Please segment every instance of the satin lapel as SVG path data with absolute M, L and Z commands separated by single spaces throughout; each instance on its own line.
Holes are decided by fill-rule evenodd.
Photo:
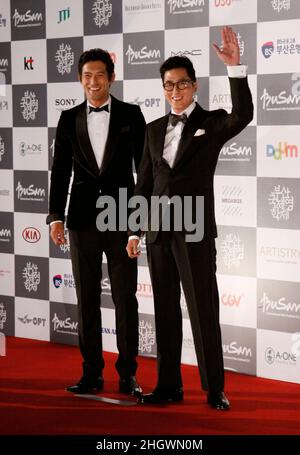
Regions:
M 102 164 L 99 173 L 103 173 L 108 166 L 116 150 L 117 143 L 119 139 L 119 135 L 121 126 L 120 119 L 121 121 L 121 114 L 119 105 L 119 101 L 111 95 L 111 108 L 109 128 L 108 133 Z
M 99 170 L 98 166 L 92 146 L 89 138 L 87 124 L 86 101 L 80 107 L 77 113 L 76 118 L 76 132 L 77 138 L 81 152 L 88 164 L 88 165 L 94 174 L 98 174 Z
M 173 169 L 181 164 L 182 160 L 187 156 L 189 147 L 196 131 L 199 128 L 201 128 L 201 124 L 205 118 L 205 112 L 197 103 L 195 108 L 189 117 L 186 123 L 182 133 L 177 152 L 173 167 Z

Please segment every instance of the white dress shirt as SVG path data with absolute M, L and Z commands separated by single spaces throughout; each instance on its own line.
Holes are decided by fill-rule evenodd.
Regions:
M 100 107 L 107 105 L 109 106 L 109 112 L 103 111 L 97 112 L 93 112 L 89 113 L 89 106 L 95 107 L 87 101 L 87 126 L 89 137 L 95 156 L 99 169 L 101 167 L 103 159 L 108 133 L 110 117 L 111 105 L 111 97 L 102 105 Z

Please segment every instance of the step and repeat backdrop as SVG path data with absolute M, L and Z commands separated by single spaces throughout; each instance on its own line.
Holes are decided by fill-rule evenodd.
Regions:
M 211 42 L 219 43 L 222 25 L 232 25 L 238 36 L 242 63 L 248 64 L 248 76 L 255 106 L 254 120 L 242 133 L 225 144 L 221 152 L 215 179 L 215 192 L 218 227 L 218 274 L 224 358 L 227 369 L 258 376 L 300 383 L 300 38 L 300 1 L 294 0 L 1 0 L 0 15 L 0 332 L 8 335 L 77 345 L 76 297 L 68 244 L 57 248 L 50 241 L 48 228 L 45 223 L 56 126 L 61 112 L 83 101 L 83 92 L 76 73 L 78 58 L 82 51 L 94 47 L 108 49 L 115 63 L 116 79 L 111 92 L 122 100 L 140 105 L 147 122 L 168 113 L 159 76 L 159 65 L 171 55 L 186 55 L 193 61 L 199 85 L 197 99 L 205 109 L 232 108 L 226 69 L 215 55 Z M 155 330 L 152 292 L 144 246 L 139 262 L 138 294 L 140 317 L 140 355 L 156 356 Z M 104 349 L 116 352 L 114 312 L 107 267 L 104 263 L 102 289 L 103 335 Z M 191 330 L 185 300 L 182 294 L 182 309 L 184 333 L 182 362 L 196 364 Z

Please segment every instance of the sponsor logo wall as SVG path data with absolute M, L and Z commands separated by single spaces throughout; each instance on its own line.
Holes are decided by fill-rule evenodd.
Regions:
M 140 106 L 148 123 L 168 112 L 159 77 L 159 64 L 171 55 L 186 55 L 193 61 L 199 87 L 196 100 L 206 109 L 232 109 L 226 69 L 216 57 L 211 44 L 219 41 L 222 25 L 232 25 L 238 36 L 242 64 L 246 62 L 255 108 L 254 119 L 246 129 L 223 145 L 216 171 L 215 186 L 216 208 L 219 235 L 217 240 L 220 311 L 225 367 L 234 371 L 300 383 L 300 128 L 300 73 L 299 69 L 300 39 L 300 2 L 296 0 L 90 0 L 71 2 L 56 0 L 1 0 L 0 15 L 0 332 L 10 335 L 77 345 L 77 322 L 75 288 L 71 265 L 69 243 L 57 248 L 50 241 L 45 221 L 48 205 L 49 179 L 53 156 L 56 126 L 61 112 L 83 102 L 83 92 L 76 75 L 77 60 L 81 52 L 92 47 L 103 47 L 109 51 L 115 63 L 116 77 L 111 93 L 126 101 Z M 139 330 L 140 334 L 139 353 L 146 356 L 156 356 L 155 328 L 152 289 L 146 258 L 146 248 L 144 242 L 139 262 L 138 293 L 140 315 Z M 108 271 L 104 263 L 102 280 L 103 336 L 104 348 L 116 353 L 115 317 Z M 196 361 L 186 302 L 183 294 L 181 301 L 184 333 L 182 361 L 194 365 Z

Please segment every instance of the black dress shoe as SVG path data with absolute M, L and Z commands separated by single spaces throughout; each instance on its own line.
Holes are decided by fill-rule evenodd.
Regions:
M 158 404 L 170 402 L 178 402 L 182 401 L 184 396 L 183 390 L 184 389 L 180 388 L 178 389 L 167 391 L 163 391 L 156 389 L 151 393 L 147 394 L 143 394 L 139 397 L 138 401 L 139 403 L 148 404 Z
M 119 392 L 125 394 L 129 395 L 140 396 L 142 393 L 142 389 L 137 382 L 136 378 L 135 376 L 132 376 L 128 377 L 120 378 L 119 383 Z
M 84 394 L 92 392 L 97 392 L 103 390 L 104 382 L 103 377 L 99 376 L 95 381 L 90 379 L 83 376 L 77 384 L 70 386 L 66 387 L 66 391 L 76 394 Z
M 230 409 L 230 403 L 223 391 L 216 393 L 208 393 L 207 396 L 207 402 L 211 407 L 216 409 L 219 410 L 226 410 Z

